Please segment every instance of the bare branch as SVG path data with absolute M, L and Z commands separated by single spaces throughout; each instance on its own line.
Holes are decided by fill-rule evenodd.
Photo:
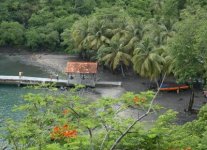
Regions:
M 110 130 L 108 131 L 107 132 L 101 144 L 100 149 L 101 150 L 102 150 L 104 144 L 108 136 L 111 131 Z
M 80 119 L 81 116 L 71 107 L 68 108 L 71 109 Z
M 87 127 L 87 128 L 89 132 L 90 138 L 91 150 L 94 150 L 93 141 L 92 130 L 91 129 Z
M 131 129 L 131 128 L 135 127 L 133 126 L 136 125 L 137 122 L 141 120 L 149 114 L 151 110 L 156 97 L 157 97 L 158 93 L 159 93 L 160 89 L 161 88 L 166 76 L 166 73 L 165 73 L 161 83 L 151 102 L 149 107 L 147 111 L 147 112 L 142 115 L 129 126 L 123 133 L 114 143 L 110 149 L 110 150 L 114 150 L 119 142 L 124 138 Z

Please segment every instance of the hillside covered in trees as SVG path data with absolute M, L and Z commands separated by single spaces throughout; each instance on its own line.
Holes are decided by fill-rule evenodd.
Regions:
M 204 78 L 206 63 L 206 46 L 207 2 L 204 0 L 119 0 L 112 1 L 106 0 L 39 0 L 35 1 L 27 0 L 2 0 L 0 7 L 0 46 L 3 47 L 21 47 L 39 51 L 45 50 L 58 51 L 76 52 L 80 53 L 82 57 L 91 60 L 96 60 L 114 70 L 120 70 L 124 76 L 125 67 L 132 66 L 138 74 L 156 81 L 165 73 L 169 73 L 173 71 L 175 75 L 179 76 L 181 81 L 188 79 L 200 78 Z M 181 68 L 182 64 L 186 64 L 186 68 Z
M 132 68 L 139 75 L 155 81 L 158 87 L 167 74 L 173 74 L 179 82 L 189 82 L 192 92 L 191 101 L 194 97 L 194 88 L 193 83 L 202 81 L 203 85 L 206 86 L 207 70 L 207 0 L 1 0 L 0 5 L 0 47 L 6 48 L 11 47 L 16 48 L 27 49 L 33 52 L 54 51 L 58 52 L 77 53 L 84 59 L 91 61 L 96 61 L 114 71 L 117 71 L 124 76 L 127 69 Z M 57 94 L 58 89 L 53 88 L 46 94 L 28 94 L 24 96 L 25 103 L 20 106 L 14 107 L 16 111 L 22 111 L 28 114 L 20 121 L 13 121 L 6 118 L 2 123 L 0 130 L 7 134 L 0 135 L 0 148 L 5 149 L 9 148 L 18 150 L 20 149 L 39 150 L 64 150 L 73 149 L 94 150 L 98 149 L 102 150 L 107 149 L 116 150 L 120 149 L 167 150 L 206 150 L 207 146 L 206 142 L 207 136 L 207 105 L 201 108 L 197 120 L 180 125 L 176 124 L 176 117 L 177 113 L 171 110 L 167 111 L 154 122 L 150 125 L 140 121 L 147 116 L 161 109 L 160 106 L 152 104 L 160 90 L 155 93 L 151 91 L 143 92 L 136 94 L 131 92 L 125 93 L 120 98 L 101 98 L 96 101 L 89 102 L 87 98 L 80 96 L 81 88 L 78 87 L 66 93 L 61 92 Z M 119 118 L 118 113 L 128 109 L 129 108 L 138 109 L 147 113 L 140 115 L 138 113 L 138 119 L 124 118 Z M 115 105 L 120 107 L 115 109 Z

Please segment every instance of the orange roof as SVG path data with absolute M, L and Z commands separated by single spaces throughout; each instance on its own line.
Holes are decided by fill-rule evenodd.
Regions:
M 93 74 L 97 73 L 97 63 L 91 62 L 68 62 L 67 65 L 65 72 L 68 73 L 93 73 Z

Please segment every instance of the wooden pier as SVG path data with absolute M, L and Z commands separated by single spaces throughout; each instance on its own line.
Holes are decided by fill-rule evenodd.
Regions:
M 69 82 L 68 84 L 68 80 L 58 79 L 43 78 L 37 77 L 32 77 L 24 76 L 18 77 L 20 76 L 0 76 L 0 84 L 11 84 L 15 85 L 15 84 L 19 86 L 22 85 L 30 85 L 47 84 L 53 84 L 53 83 L 57 86 L 72 86 Z M 111 82 L 99 81 L 101 82 L 96 82 L 96 85 L 103 86 L 121 86 L 121 82 Z
M 96 85 L 99 86 L 121 86 L 122 84 L 122 82 L 106 81 L 100 81 L 96 82 Z
M 0 84 L 9 84 L 26 85 L 31 85 L 46 84 L 50 84 L 54 83 L 58 86 L 66 86 L 68 85 L 68 81 L 66 80 L 58 79 L 60 80 L 55 79 L 45 78 L 36 77 L 32 77 L 22 76 L 23 77 L 15 76 L 0 76 Z

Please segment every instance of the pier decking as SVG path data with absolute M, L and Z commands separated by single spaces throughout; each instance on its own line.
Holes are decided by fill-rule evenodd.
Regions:
M 45 78 L 36 77 L 32 77 L 22 76 L 23 77 L 15 76 L 0 76 L 0 84 L 10 84 L 25 85 L 33 85 L 42 84 L 40 83 L 45 84 L 54 83 L 58 86 L 66 86 L 68 85 L 68 81 L 66 80 L 58 79 L 60 80 L 55 79 Z
M 72 86 L 69 82 L 68 84 L 68 80 L 56 79 L 45 78 L 35 77 L 21 76 L 23 77 L 15 76 L 0 76 L 0 84 L 15 84 L 20 86 L 21 85 L 31 85 L 46 84 L 50 84 L 54 83 L 58 86 Z M 107 86 L 105 85 L 116 86 L 121 86 L 121 82 L 111 82 L 99 81 L 101 82 L 96 82 L 96 85 L 100 85 L 100 86 L 102 85 Z

